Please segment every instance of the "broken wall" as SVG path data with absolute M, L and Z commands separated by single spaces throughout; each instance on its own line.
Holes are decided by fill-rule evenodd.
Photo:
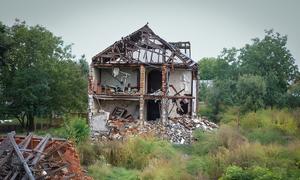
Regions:
M 185 94 L 192 94 L 192 72 L 191 70 L 181 69 L 174 69 L 176 70 L 171 70 L 170 75 L 169 84 L 172 85 L 173 85 L 177 92 L 181 92 L 179 91 L 184 90 L 179 94 L 182 96 Z M 177 104 L 184 103 L 184 107 L 187 108 L 188 115 L 192 110 L 191 105 L 192 101 L 189 99 L 175 99 L 173 100 L 168 100 L 169 103 L 168 108 L 169 117 L 172 118 L 176 117 L 180 117 L 181 115 L 177 113 L 177 106 L 175 101 L 177 101 Z M 176 93 L 173 88 L 169 87 L 169 96 L 174 96 Z
M 99 100 L 100 104 L 101 107 L 99 109 L 107 112 L 112 113 L 115 108 L 118 107 L 123 108 L 127 110 L 127 114 L 131 114 L 135 119 L 138 119 L 139 113 L 139 101 L 135 101 L 119 100 Z M 100 106 L 98 105 L 97 105 L 98 107 Z
M 177 91 L 178 92 L 183 89 L 185 90 L 179 94 L 181 95 L 188 94 L 192 94 L 192 72 L 191 70 L 181 69 L 174 69 L 176 70 L 171 70 L 170 75 L 169 84 L 174 86 Z M 169 88 L 169 95 L 171 96 L 175 95 L 175 91 L 171 88 Z

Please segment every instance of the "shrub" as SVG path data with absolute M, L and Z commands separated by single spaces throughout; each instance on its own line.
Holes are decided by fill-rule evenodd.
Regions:
M 217 138 L 220 145 L 226 148 L 231 149 L 235 149 L 236 147 L 241 145 L 248 141 L 247 140 L 238 130 L 239 129 L 230 126 L 224 125 L 223 125 L 218 129 L 217 134 Z
M 281 144 L 285 144 L 289 141 L 286 141 L 286 137 L 282 132 L 277 129 L 271 128 L 257 128 L 246 134 L 246 135 L 250 141 L 257 141 L 263 144 L 277 143 Z
M 226 171 L 224 175 L 220 180 L 251 180 L 251 177 L 240 167 L 233 165 L 234 166 L 229 166 L 226 170 Z
M 207 171 L 207 162 L 205 158 L 197 156 L 193 156 L 190 160 L 189 158 L 186 165 L 186 169 L 188 173 L 194 176 L 200 175 L 204 176 L 205 173 L 203 172 Z
M 211 133 L 205 132 L 201 131 L 203 130 L 199 130 L 194 132 L 194 136 L 197 140 L 192 146 L 192 153 L 199 155 L 204 155 L 211 151 L 216 149 L 219 145 L 218 140 L 217 142 L 216 132 Z
M 240 108 L 238 107 L 228 107 L 226 111 L 222 113 L 221 118 L 222 116 L 221 123 L 224 124 L 238 124 L 239 122 L 240 116 L 239 118 L 240 112 Z
M 246 170 L 247 174 L 249 174 L 249 177 L 251 177 L 251 179 L 258 180 L 279 180 L 281 179 L 280 175 L 277 174 L 271 171 L 270 169 L 261 167 L 259 166 L 254 166 Z
M 297 121 L 296 121 L 291 113 L 284 109 L 280 110 L 275 109 L 271 110 L 272 109 L 268 109 L 266 110 L 261 110 L 256 112 L 251 112 L 247 114 L 242 118 L 241 119 L 241 124 L 242 128 L 249 131 L 258 128 L 275 128 L 281 131 L 286 134 L 291 135 L 295 134 L 297 131 Z
M 278 175 L 274 173 L 270 170 L 266 168 L 263 168 L 259 166 L 254 166 L 245 170 L 240 167 L 236 166 L 232 165 L 234 166 L 229 166 L 226 170 L 225 174 L 224 175 L 220 180 L 277 180 L 282 179 Z
M 234 164 L 239 166 L 243 168 L 246 168 L 257 165 L 263 165 L 264 167 L 266 160 L 266 156 L 264 146 L 258 143 L 245 143 L 245 144 L 238 146 L 234 149 L 231 150 L 228 154 L 227 160 L 230 164 Z
M 207 105 L 203 103 L 198 105 L 200 106 L 199 109 L 199 114 L 200 116 L 204 116 L 210 118 L 214 115 L 213 114 L 212 109 L 207 106 Z
M 90 133 L 89 127 L 84 119 L 79 118 L 75 118 L 73 119 L 69 119 L 67 123 L 65 123 L 65 129 L 68 135 L 68 138 L 73 140 L 77 143 L 83 142 L 85 140 L 89 137 L 89 131 Z

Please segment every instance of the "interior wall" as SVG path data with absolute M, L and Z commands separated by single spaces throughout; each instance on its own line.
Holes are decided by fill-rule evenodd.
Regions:
M 100 109 L 101 109 L 107 112 L 112 113 L 115 108 L 116 107 L 125 108 L 127 110 L 127 114 L 131 114 L 134 118 L 134 119 L 138 119 L 139 115 L 139 101 L 135 101 L 117 100 L 100 100 Z
M 180 93 L 181 95 L 186 94 L 192 94 L 192 72 L 191 70 L 181 69 L 175 69 L 173 72 L 171 69 L 170 74 L 169 84 L 174 86 L 177 91 L 178 92 L 183 89 L 186 89 L 181 93 Z M 175 91 L 171 88 L 169 88 L 169 95 L 171 96 L 175 94 Z
M 114 68 L 104 68 L 106 69 L 101 69 L 101 85 L 106 85 L 117 86 L 122 87 L 122 84 L 116 79 L 119 79 L 120 80 L 123 75 L 121 72 L 119 74 L 117 77 L 113 77 L 112 73 L 112 69 Z M 139 71 L 138 69 L 126 68 L 120 68 L 120 71 L 124 72 L 130 74 L 127 79 L 126 82 L 125 87 L 127 87 L 130 82 L 130 87 L 137 87 L 139 82 L 137 82 L 138 78 Z

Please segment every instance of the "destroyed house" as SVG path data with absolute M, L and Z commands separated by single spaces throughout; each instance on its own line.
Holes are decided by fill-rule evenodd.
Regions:
M 195 115 L 197 111 L 198 81 L 197 75 L 198 71 L 197 63 L 191 59 L 191 47 L 190 42 L 168 42 L 160 37 L 152 31 L 147 24 L 136 31 L 116 42 L 93 57 L 90 68 L 89 83 L 89 119 L 92 130 L 100 131 L 105 129 L 105 120 L 110 119 L 119 118 L 123 119 L 143 121 L 157 121 L 166 124 L 169 118 L 173 118 L 184 115 L 189 116 Z

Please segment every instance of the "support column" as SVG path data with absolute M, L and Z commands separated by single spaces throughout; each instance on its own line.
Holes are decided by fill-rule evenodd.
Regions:
M 140 83 L 139 81 L 140 87 L 140 97 L 139 102 L 140 100 L 139 105 L 139 117 L 141 121 L 144 121 L 144 104 L 145 102 L 144 98 L 145 92 L 145 67 L 144 65 L 140 65 Z
M 163 95 L 161 103 L 161 113 L 162 111 L 161 118 L 162 122 L 164 125 L 167 121 L 167 93 L 167 66 L 164 64 L 162 67 L 162 93 Z
M 193 95 L 194 99 L 192 99 L 192 116 L 196 116 L 199 110 L 198 107 L 199 109 L 199 102 L 198 98 L 199 90 L 198 73 L 198 71 L 197 70 L 193 70 L 192 73 L 192 97 Z

